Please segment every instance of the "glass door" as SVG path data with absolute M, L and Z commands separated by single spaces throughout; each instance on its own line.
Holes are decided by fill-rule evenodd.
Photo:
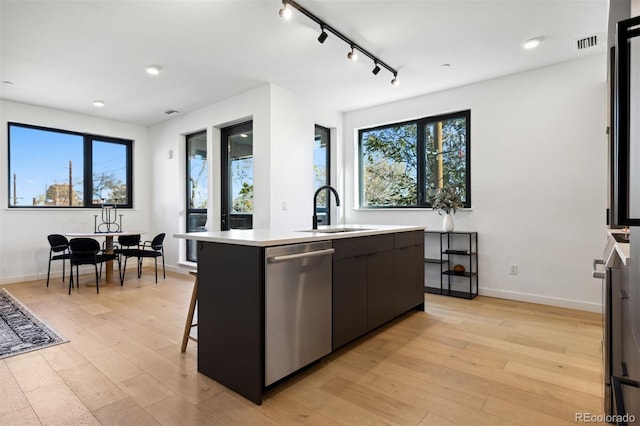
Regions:
M 206 131 L 196 133 L 186 136 L 186 148 L 187 153 L 186 158 L 186 180 L 187 186 L 186 199 L 187 203 L 186 208 L 186 231 L 190 232 L 205 231 L 207 218 L 208 182 L 208 173 Z M 196 262 L 196 241 L 192 240 L 187 240 L 187 260 Z
M 222 151 L 222 177 L 221 230 L 235 229 L 252 229 L 253 217 L 253 139 L 252 122 L 251 121 L 221 129 L 222 141 L 221 145 Z
M 330 129 L 315 124 L 314 153 L 314 190 L 324 185 L 330 185 Z M 326 225 L 330 224 L 330 198 L 328 198 L 328 191 L 322 191 L 318 196 L 316 208 L 316 213 L 319 225 Z

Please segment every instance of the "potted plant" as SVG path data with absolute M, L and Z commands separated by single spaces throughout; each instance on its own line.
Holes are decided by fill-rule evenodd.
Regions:
M 443 229 L 446 232 L 451 232 L 454 228 L 454 224 L 452 214 L 455 214 L 456 211 L 464 206 L 463 202 L 462 202 L 459 189 L 455 187 L 443 187 L 439 188 L 433 188 L 429 190 L 427 198 L 431 204 L 433 209 L 438 211 L 440 215 L 444 214 Z

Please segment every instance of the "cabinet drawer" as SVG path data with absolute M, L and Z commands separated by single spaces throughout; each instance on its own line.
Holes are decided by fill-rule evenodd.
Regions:
M 394 248 L 400 248 L 407 247 L 424 244 L 424 231 L 409 231 L 407 232 L 402 232 L 394 234 Z
M 333 255 L 333 259 L 336 260 L 392 250 L 394 246 L 394 234 L 384 234 L 382 235 L 349 238 L 333 240 L 333 247 L 335 251 Z

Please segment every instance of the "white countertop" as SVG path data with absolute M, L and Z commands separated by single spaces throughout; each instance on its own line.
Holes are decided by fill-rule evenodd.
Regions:
M 351 224 L 341 225 L 319 226 L 319 230 L 345 228 L 358 229 L 354 231 L 329 233 L 319 232 L 311 232 L 311 229 L 298 231 L 290 231 L 266 229 L 257 229 L 201 232 L 179 233 L 173 234 L 174 238 L 180 238 L 200 241 L 262 247 L 319 241 L 375 235 L 411 231 L 424 231 L 425 226 L 382 225 Z
M 624 265 L 627 265 L 627 261 L 630 257 L 630 243 L 628 242 L 625 243 L 616 241 L 612 234 L 621 234 L 623 231 L 609 229 L 607 231 L 609 235 L 607 246 L 605 249 L 604 257 L 605 265 L 606 267 L 610 267 L 615 265 L 615 258 L 612 256 L 615 252 L 620 259 Z

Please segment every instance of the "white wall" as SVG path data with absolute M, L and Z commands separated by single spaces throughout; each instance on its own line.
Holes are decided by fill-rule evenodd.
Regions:
M 207 129 L 209 180 L 208 218 L 210 230 L 220 229 L 220 208 L 221 204 L 220 187 L 220 128 L 253 119 L 254 162 L 255 196 L 254 205 L 257 210 L 254 220 L 255 225 L 265 227 L 269 221 L 268 205 L 269 201 L 260 188 L 269 188 L 269 174 L 268 165 L 262 166 L 264 160 L 269 158 L 270 133 L 269 102 L 269 86 L 263 86 L 259 88 L 218 103 L 155 125 L 150 128 L 150 141 L 154 148 L 150 172 L 153 181 L 151 215 L 154 226 L 166 233 L 165 248 L 166 261 L 170 265 L 175 265 L 186 257 L 184 241 L 174 239 L 172 234 L 186 231 L 186 174 L 185 170 L 186 158 L 186 135 Z M 173 150 L 174 154 L 173 158 L 167 159 L 168 150 Z
M 606 124 L 606 56 L 602 54 L 442 92 L 345 114 L 345 147 L 346 218 L 349 223 L 425 224 L 429 229 L 441 229 L 442 218 L 432 210 L 360 210 L 354 207 L 357 202 L 356 136 L 358 128 L 471 108 L 471 159 L 472 209 L 458 212 L 454 217 L 457 230 L 474 230 L 479 232 L 480 294 L 599 311 L 601 302 L 601 283 L 591 277 L 592 259 L 601 256 L 606 240 L 605 229 L 607 151 Z M 509 275 L 509 263 L 519 264 L 518 276 Z
M 134 197 L 132 210 L 123 210 L 123 228 L 145 231 L 153 231 L 149 223 L 149 203 L 150 183 L 147 171 L 149 166 L 148 129 L 144 127 L 18 103 L 2 100 L 0 104 L 0 160 L 4 171 L 0 176 L 0 283 L 18 282 L 46 278 L 49 250 L 49 245 L 46 238 L 50 233 L 91 232 L 94 228 L 94 215 L 99 213 L 100 209 L 48 209 L 8 208 L 8 176 L 5 168 L 8 164 L 7 154 L 8 150 L 7 122 L 14 122 L 134 140 L 133 152 L 134 164 Z M 62 262 L 52 262 L 52 276 L 61 275 Z
M 310 229 L 312 225 L 314 184 L 313 145 L 316 124 L 332 129 L 339 129 L 336 140 L 331 140 L 333 172 L 341 158 L 335 157 L 342 145 L 342 114 L 314 104 L 308 100 L 280 87 L 272 86 L 271 108 L 272 114 L 271 186 L 270 190 L 271 208 L 271 216 L 270 227 L 276 229 L 293 230 Z M 343 192 L 342 184 L 334 172 L 331 181 L 341 195 Z M 339 223 L 341 216 L 334 208 L 331 218 L 333 223 Z M 286 202 L 286 211 L 282 208 Z M 334 200 L 331 205 L 335 206 Z
M 309 100 L 274 85 L 264 85 L 259 88 L 188 114 L 180 116 L 154 126 L 150 130 L 150 139 L 154 149 L 151 174 L 154 182 L 151 214 L 155 228 L 164 230 L 168 236 L 165 246 L 165 253 L 168 264 L 175 265 L 185 260 L 185 242 L 171 237 L 175 232 L 184 232 L 186 227 L 185 208 L 185 135 L 207 128 L 209 147 L 209 190 L 208 210 L 210 231 L 220 229 L 220 197 L 221 191 L 220 170 L 220 129 L 229 125 L 253 119 L 254 163 L 254 228 L 299 229 L 311 226 L 313 183 L 313 157 L 314 123 L 338 129 L 342 135 L 342 114 L 314 104 Z M 179 154 L 167 160 L 168 149 Z M 287 209 L 283 211 L 282 202 L 286 203 Z

